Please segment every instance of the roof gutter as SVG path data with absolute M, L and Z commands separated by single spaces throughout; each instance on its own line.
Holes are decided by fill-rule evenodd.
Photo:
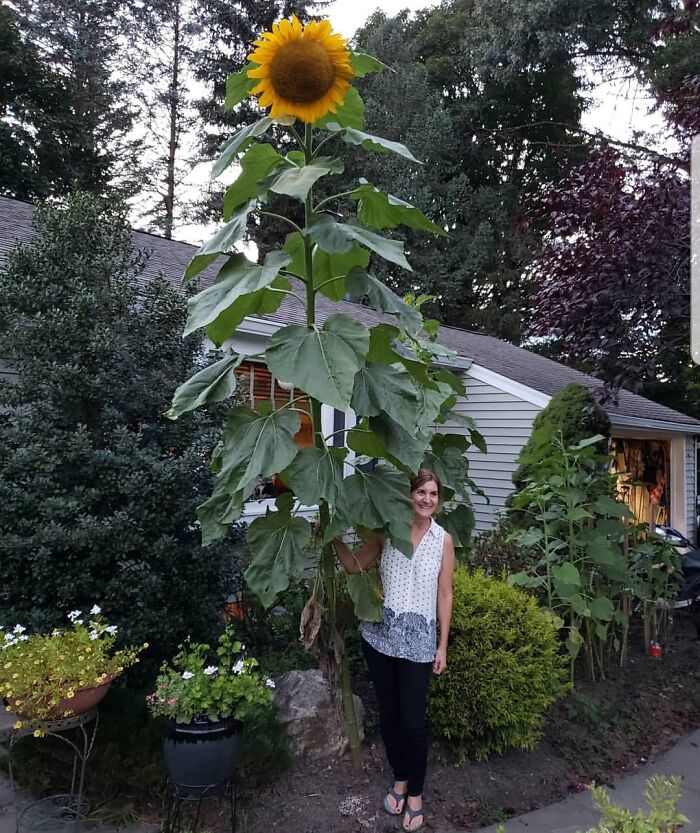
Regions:
M 616 427 L 637 428 L 651 430 L 656 430 L 677 433 L 700 435 L 700 424 L 688 424 L 650 418 L 642 418 L 612 413 L 608 411 L 612 426 Z

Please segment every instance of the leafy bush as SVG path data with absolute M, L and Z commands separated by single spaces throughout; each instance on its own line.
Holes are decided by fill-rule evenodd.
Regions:
M 533 560 L 533 555 L 526 548 L 519 546 L 517 542 L 510 537 L 515 529 L 509 519 L 501 515 L 497 517 L 495 525 L 491 528 L 480 533 L 473 538 L 471 551 L 469 555 L 469 562 L 472 567 L 483 570 L 488 575 L 499 577 L 504 573 L 509 574 L 517 573 Z
M 681 776 L 667 777 L 656 773 L 647 782 L 647 787 L 644 793 L 649 809 L 648 815 L 641 810 L 636 813 L 614 804 L 604 788 L 592 785 L 591 789 L 594 805 L 603 815 L 598 827 L 589 829 L 588 833 L 676 833 L 679 827 L 689 822 L 689 819 L 679 812 L 677 807 L 681 794 Z
M 520 491 L 535 474 L 542 463 L 546 463 L 549 456 L 546 442 L 541 442 L 540 438 L 545 436 L 560 437 L 565 446 L 573 445 L 588 437 L 600 434 L 605 438 L 599 445 L 598 450 L 602 455 L 607 452 L 607 439 L 610 435 L 610 419 L 606 412 L 595 400 L 591 394 L 583 385 L 573 383 L 565 386 L 535 418 L 530 438 L 521 450 L 518 459 L 518 466 L 512 476 L 516 492 Z
M 136 251 L 123 210 L 107 207 L 85 195 L 76 195 L 64 206 L 39 207 L 34 216 L 35 238 L 11 252 L 0 271 L 0 357 L 18 374 L 13 381 L 0 383 L 0 622 L 22 622 L 32 630 L 47 631 L 61 623 L 66 612 L 98 603 L 112 621 L 119 621 L 119 644 L 152 644 L 143 664 L 153 669 L 188 636 L 207 640 L 215 629 L 229 589 L 228 548 L 222 541 L 203 551 L 195 510 L 211 494 L 211 473 L 207 464 L 218 428 L 216 412 L 199 412 L 174 422 L 163 417 L 178 381 L 204 363 L 201 338 L 181 338 L 187 301 L 162 278 L 145 280 L 145 253 Z
M 483 759 L 509 748 L 533 748 L 538 740 L 546 709 L 566 692 L 566 662 L 559 654 L 557 637 L 550 617 L 539 611 L 535 600 L 500 580 L 489 577 L 481 570 L 473 574 L 460 567 L 455 573 L 453 618 L 448 653 L 448 667 L 444 674 L 434 680 L 429 697 L 429 714 L 432 727 L 436 734 L 458 742 L 467 753 Z

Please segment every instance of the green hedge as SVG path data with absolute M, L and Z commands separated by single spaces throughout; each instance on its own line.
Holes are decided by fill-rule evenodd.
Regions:
M 456 742 L 469 754 L 481 760 L 510 747 L 523 749 L 534 747 L 539 739 L 546 709 L 556 700 L 565 695 L 568 689 L 566 659 L 560 655 L 556 632 L 550 618 L 539 611 L 535 600 L 500 580 L 488 576 L 482 571 L 471 573 L 462 567 L 455 573 L 452 627 L 448 652 L 448 669 L 432 683 L 429 701 L 429 718 L 435 734 Z

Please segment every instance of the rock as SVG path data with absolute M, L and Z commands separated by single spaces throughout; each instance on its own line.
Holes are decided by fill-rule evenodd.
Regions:
M 340 694 L 336 698 L 336 702 L 331 701 L 329 689 L 321 671 L 313 669 L 291 671 L 275 679 L 275 700 L 278 711 L 278 718 L 285 727 L 295 756 L 304 756 L 314 759 L 336 756 L 344 752 L 348 744 L 345 729 Z M 360 740 L 363 736 L 364 708 L 361 699 L 353 694 Z

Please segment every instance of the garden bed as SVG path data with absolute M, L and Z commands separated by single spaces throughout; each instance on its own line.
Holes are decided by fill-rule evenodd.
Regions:
M 676 623 L 672 641 L 662 661 L 653 660 L 633 649 L 626 667 L 611 674 L 610 679 L 596 684 L 579 684 L 577 692 L 552 708 L 542 741 L 534 751 L 508 753 L 485 762 L 459 761 L 454 752 L 434 743 L 425 798 L 429 829 L 445 833 L 478 828 L 562 799 L 569 793 L 583 789 L 592 780 L 608 784 L 645 764 L 647 760 L 670 747 L 678 739 L 700 725 L 700 645 L 690 624 Z M 381 832 L 398 829 L 395 822 L 378 809 L 381 797 L 391 779 L 379 737 L 372 735 L 364 742 L 362 770 L 354 768 L 348 756 L 340 760 L 298 764 L 270 787 L 247 792 L 244 813 L 246 833 L 261 833 L 277 829 L 297 833 L 349 833 L 360 830 Z M 360 679 L 360 690 L 372 719 L 373 705 Z M 633 634 L 633 647 L 640 644 L 640 634 Z
M 445 833 L 470 830 L 549 804 L 585 787 L 591 780 L 608 784 L 641 766 L 700 724 L 700 645 L 690 624 L 676 623 L 672 641 L 662 661 L 649 659 L 638 650 L 642 635 L 633 632 L 631 656 L 627 666 L 597 685 L 578 683 L 577 692 L 551 709 L 542 741 L 534 751 L 512 751 L 484 762 L 459 759 L 454 750 L 433 742 L 425 799 L 429 830 Z M 357 675 L 356 687 L 366 704 L 369 735 L 363 746 L 363 767 L 357 770 L 346 754 L 342 759 L 298 764 L 284 772 L 280 741 L 271 725 L 249 732 L 249 771 L 243 782 L 239 833 L 263 833 L 278 830 L 288 833 L 386 833 L 397 830 L 397 824 L 378 809 L 381 797 L 391 780 L 376 727 L 376 714 L 371 689 L 362 675 Z M 142 695 L 115 689 L 101 708 L 101 725 L 93 759 L 89 767 L 87 789 L 98 819 L 108 822 L 159 822 L 164 775 L 157 722 L 147 716 Z M 19 759 L 21 781 L 28 790 L 40 794 L 65 787 L 67 758 L 63 746 L 47 740 L 28 742 Z M 211 806 L 201 829 L 217 833 L 228 833 L 225 807 Z

